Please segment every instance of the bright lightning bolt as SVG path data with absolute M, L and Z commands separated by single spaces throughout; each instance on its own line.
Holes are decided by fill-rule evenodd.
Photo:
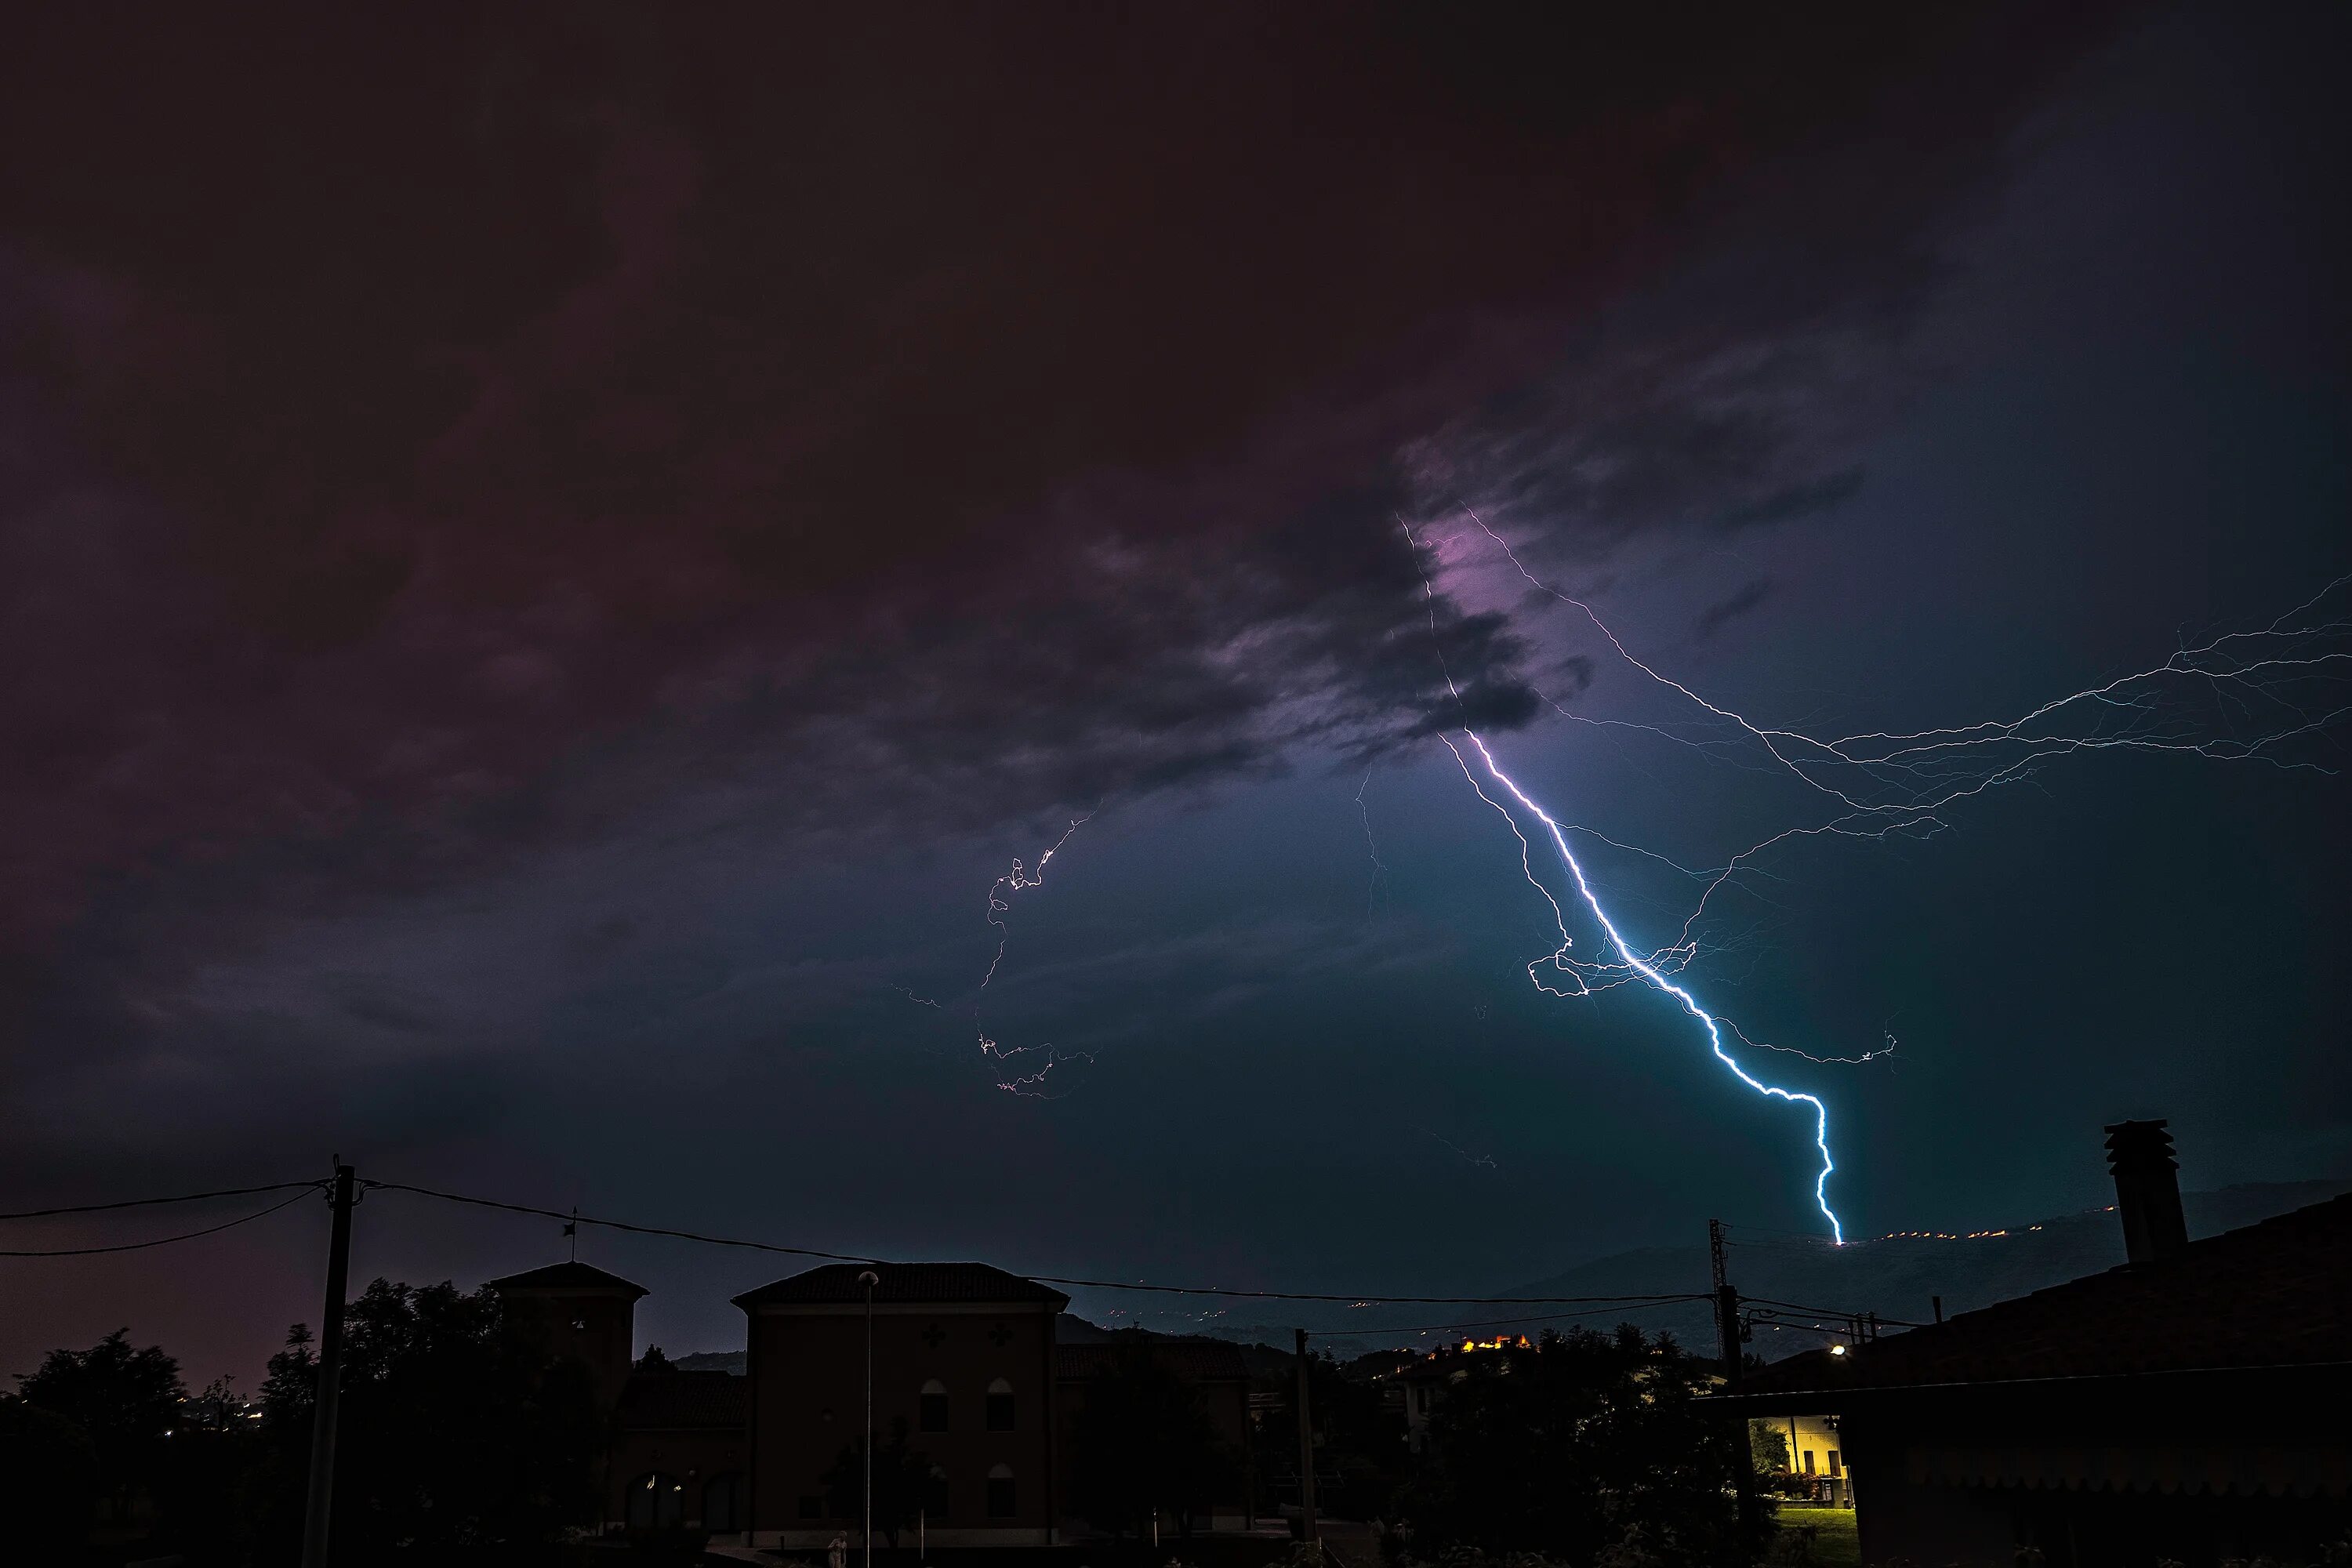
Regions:
M 1487 774 L 1542 824 L 1560 861 L 1573 881 L 1580 897 L 1627 966 L 1654 987 L 1674 998 L 1704 1029 L 1714 1055 L 1746 1085 L 1762 1095 L 1812 1107 L 1815 1119 L 1815 1143 L 1823 1162 L 1814 1184 L 1814 1201 L 1832 1227 L 1833 1240 L 1843 1246 L 1843 1224 L 1826 1198 L 1826 1183 L 1836 1167 L 1829 1144 L 1827 1106 L 1816 1096 L 1770 1084 L 1748 1072 L 1726 1050 L 1718 1023 L 1685 988 L 1674 983 L 1628 943 L 1605 911 L 1570 847 L 1562 826 L 1503 771 L 1482 738 L 1467 729 L 1461 731 L 1476 752 Z M 1442 737 L 1474 789 L 1508 821 L 1526 852 L 1526 839 L 1509 811 L 1486 793 L 1451 736 Z M 1559 914 L 1559 906 L 1529 869 L 1528 878 Z
M 2046 761 L 2080 752 L 2133 749 L 2327 771 L 2276 754 L 2286 741 L 2320 732 L 2352 716 L 2352 703 L 2304 704 L 2304 684 L 2352 679 L 2352 616 L 2318 613 L 2352 578 L 2339 578 L 2268 626 L 2185 644 L 2167 660 L 2040 705 L 2014 719 L 1906 732 L 1876 731 L 1828 739 L 1759 723 L 1713 701 L 1636 656 L 1587 603 L 1538 578 L 1502 534 L 1468 505 L 1459 509 L 1529 585 L 1581 614 L 1620 659 L 1745 739 L 1733 742 L 1630 721 L 1590 718 L 1550 705 L 1573 722 L 1641 731 L 1715 757 L 1743 743 L 1761 749 L 1773 767 L 1834 805 L 1827 818 L 1772 834 L 1705 873 L 1553 816 L 1503 769 L 1485 739 L 1469 727 L 1442 737 L 1471 787 L 1504 818 L 1519 842 L 1523 874 L 1551 908 L 1559 945 L 1527 966 L 1530 981 L 1548 994 L 1573 998 L 1636 980 L 1669 996 L 1702 1027 L 1714 1056 L 1747 1087 L 1763 1096 L 1811 1107 L 1821 1164 L 1813 1196 L 1841 1246 L 1843 1227 L 1827 1198 L 1827 1182 L 1837 1167 L 1829 1144 L 1827 1107 L 1819 1097 L 1768 1082 L 1746 1068 L 1727 1046 L 1726 1036 L 1750 1049 L 1783 1052 L 1818 1063 L 1858 1064 L 1895 1053 L 1895 1039 L 1854 1057 L 1822 1056 L 1751 1038 L 1675 981 L 1699 956 L 1698 926 L 1717 893 L 1751 871 L 1769 850 L 1814 837 L 1929 837 L 1945 829 L 1941 810 L 2031 775 Z M 1603 906 L 1570 846 L 1578 834 L 1659 862 L 1705 885 L 1673 943 L 1654 951 L 1638 952 Z M 1537 823 L 1607 944 L 1594 958 L 1577 955 L 1564 908 L 1536 871 L 1531 844 L 1514 811 L 1482 784 L 1480 774 Z M 2167 705 L 2169 693 L 2202 689 L 2228 726 L 2224 739 L 2200 735 Z M 1431 636 L 1437 640 L 1436 586 L 1423 569 Z M 1427 549 L 1399 519 L 1417 558 Z M 1448 668 L 1444 679 L 1459 704 L 1462 695 Z
M 1828 1117 L 1825 1104 L 1816 1096 L 1771 1085 L 1745 1069 L 1725 1047 L 1719 1025 L 1687 989 L 1672 982 L 1651 959 L 1635 952 L 1609 917 L 1570 847 L 1563 824 L 1536 803 L 1499 765 L 1484 740 L 1466 726 L 1461 732 L 1476 752 L 1488 775 L 1540 822 L 1580 898 L 1629 971 L 1675 1000 L 1703 1027 L 1714 1055 L 1746 1085 L 1762 1095 L 1812 1107 L 1815 1121 L 1815 1143 L 1822 1161 L 1814 1185 L 1815 1203 L 1831 1226 L 1833 1241 L 1843 1246 L 1843 1225 L 1827 1198 L 1825 1184 L 1837 1167 L 1828 1142 Z M 1578 975 L 1578 991 L 1553 994 L 1589 994 L 1591 990 L 1567 953 L 1574 944 L 1559 902 L 1534 872 L 1528 840 L 1509 810 L 1487 794 L 1450 734 L 1441 737 L 1474 790 L 1501 815 L 1520 844 L 1523 872 L 1552 909 L 1561 942 L 1549 962 Z M 1433 636 L 1435 631 L 1435 591 L 1424 577 Z M 1461 694 L 1448 668 L 1444 675 L 1458 705 Z M 1531 964 L 1528 973 L 1539 988 L 1549 990 Z M 1411 528 L 1399 520 L 1409 543 L 1413 543 Z

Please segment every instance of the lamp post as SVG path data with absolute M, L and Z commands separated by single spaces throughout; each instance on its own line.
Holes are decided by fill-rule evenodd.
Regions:
M 858 1275 L 857 1281 L 865 1289 L 866 1299 L 865 1458 L 863 1558 L 866 1568 L 872 1568 L 872 1540 L 873 1421 L 872 1400 L 873 1349 L 873 1300 L 879 1276 L 873 1270 L 868 1268 Z

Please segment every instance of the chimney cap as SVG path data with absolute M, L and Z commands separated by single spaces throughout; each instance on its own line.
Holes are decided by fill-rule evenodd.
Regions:
M 2111 1172 L 2119 1172 L 2126 1167 L 2178 1169 L 2173 1142 L 2167 1119 L 2126 1120 L 2103 1128 L 2107 1136 L 2105 1143 Z

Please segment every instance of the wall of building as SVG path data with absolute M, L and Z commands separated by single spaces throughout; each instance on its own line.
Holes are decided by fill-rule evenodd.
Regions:
M 620 1291 L 583 1292 L 508 1289 L 501 1292 L 516 1320 L 532 1324 L 557 1355 L 575 1358 L 587 1367 L 601 1407 L 608 1413 L 614 1408 L 632 1369 L 634 1351 L 634 1297 Z
M 627 1521 L 631 1491 L 650 1478 L 666 1477 L 680 1487 L 679 1504 L 682 1523 L 697 1528 L 741 1528 L 742 1484 L 748 1476 L 746 1434 L 736 1430 L 688 1429 L 623 1431 L 609 1455 L 606 1521 L 616 1525 Z M 705 1507 L 711 1480 L 723 1477 L 735 1478 L 738 1517 L 731 1521 L 708 1519 Z
M 893 1419 L 905 1420 L 910 1444 L 946 1473 L 947 1517 L 926 1521 L 929 1544 L 1046 1542 L 1058 1510 L 1052 1404 L 1053 1316 L 1034 1306 L 877 1306 L 873 1318 L 873 1417 L 877 1444 L 887 1442 Z M 861 1307 L 778 1305 L 759 1308 L 751 1326 L 759 1542 L 793 1547 L 821 1545 L 845 1528 L 856 1538 L 857 1520 L 833 1516 L 821 1479 L 864 1431 L 866 1321 Z M 999 1377 L 1013 1386 L 1013 1430 L 986 1430 L 986 1390 Z M 948 1391 L 947 1431 L 921 1432 L 919 1396 L 925 1383 L 936 1380 Z M 992 1517 L 988 1507 L 990 1473 L 1001 1465 L 1011 1471 L 1014 1505 L 1009 1517 Z

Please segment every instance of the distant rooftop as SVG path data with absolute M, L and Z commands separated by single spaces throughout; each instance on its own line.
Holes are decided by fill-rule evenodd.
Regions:
M 2158 1261 L 2121 1266 L 1837 1353 L 1813 1350 L 1748 1374 L 1743 1394 L 1759 1394 L 2210 1370 L 2325 1365 L 2352 1359 L 2352 1194 L 2201 1240 Z
M 628 1292 L 634 1300 L 650 1292 L 634 1282 L 585 1263 L 566 1261 L 488 1281 L 491 1287 L 503 1290 L 616 1290 Z
M 830 1264 L 784 1279 L 734 1298 L 734 1304 L 748 1310 L 761 1305 L 783 1303 L 863 1304 L 866 1294 L 857 1277 L 870 1268 L 879 1278 L 872 1299 L 878 1304 L 972 1303 L 1052 1303 L 1056 1310 L 1067 1304 L 1067 1297 L 1045 1286 L 983 1263 L 930 1263 Z

